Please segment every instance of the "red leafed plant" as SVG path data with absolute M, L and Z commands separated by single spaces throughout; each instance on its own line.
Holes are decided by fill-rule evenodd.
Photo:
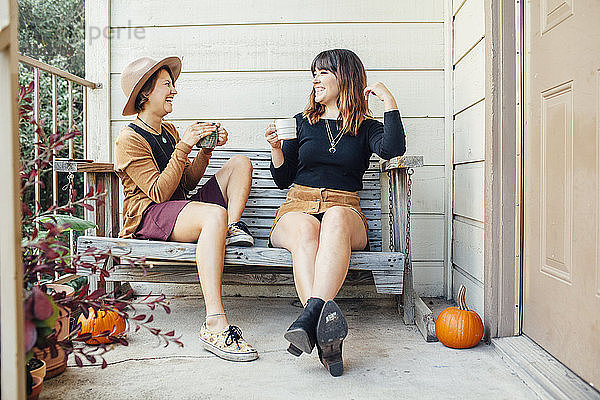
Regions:
M 70 192 L 68 205 L 53 204 L 42 211 L 40 203 L 31 207 L 23 200 L 27 191 L 40 184 L 39 175 L 51 168 L 54 155 L 67 146 L 69 141 L 82 134 L 76 130 L 48 135 L 44 131 L 44 121 L 36 121 L 32 114 L 31 97 L 34 88 L 32 84 L 20 87 L 18 98 L 20 126 L 30 124 L 39 139 L 39 150 L 32 158 L 21 157 L 20 181 L 21 189 L 23 237 L 22 247 L 25 330 L 25 345 L 28 359 L 33 356 L 32 348 L 47 349 L 55 356 L 59 345 L 67 354 L 74 353 L 75 363 L 80 367 L 85 362 L 101 365 L 103 369 L 108 365 L 103 355 L 112 348 L 108 343 L 115 342 L 128 345 L 125 333 L 129 330 L 145 329 L 156 336 L 166 346 L 173 343 L 183 347 L 183 344 L 173 331 L 166 332 L 150 325 L 153 321 L 152 312 L 158 307 L 170 314 L 168 302 L 164 295 L 154 296 L 147 295 L 143 298 L 131 299 L 131 291 L 119 296 L 101 289 L 89 293 L 87 283 L 72 295 L 50 290 L 44 281 L 43 277 L 53 277 L 57 274 L 74 273 L 78 269 L 87 269 L 99 276 L 101 282 L 111 275 L 106 263 L 114 256 L 110 252 L 96 249 L 87 249 L 83 254 L 72 254 L 64 238 L 74 225 L 63 221 L 76 221 L 74 214 L 79 206 L 93 211 L 94 206 L 102 203 L 104 192 L 102 186 L 92 187 L 79 199 L 76 189 Z M 81 324 L 69 331 L 66 339 L 59 340 L 56 324 L 60 308 L 78 312 L 88 319 L 91 310 L 95 313 L 108 310 L 128 322 L 128 329 L 119 333 L 113 330 L 90 333 L 81 333 Z M 146 309 L 151 313 L 137 312 L 140 308 Z M 86 342 L 97 343 L 93 346 L 85 345 Z

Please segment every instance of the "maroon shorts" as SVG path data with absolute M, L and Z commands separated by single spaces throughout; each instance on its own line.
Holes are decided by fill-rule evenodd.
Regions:
M 181 211 L 189 202 L 194 201 L 216 204 L 226 208 L 226 202 L 216 179 L 213 175 L 189 200 L 171 200 L 161 203 L 150 205 L 143 213 L 142 220 L 135 233 L 134 237 L 138 239 L 145 239 L 167 241 L 173 231 L 178 216 Z

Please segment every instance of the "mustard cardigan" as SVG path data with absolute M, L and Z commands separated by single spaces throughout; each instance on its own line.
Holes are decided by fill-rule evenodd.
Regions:
M 125 238 L 132 238 L 141 221 L 144 210 L 154 203 L 161 203 L 169 200 L 180 182 L 185 191 L 189 191 L 195 188 L 206 170 L 210 157 L 199 151 L 195 159 L 191 163 L 188 157 L 192 147 L 181 141 L 178 132 L 172 123 L 164 121 L 162 125 L 175 140 L 176 144 L 175 149 L 165 169 L 161 173 L 153 156 L 151 148 L 145 139 L 131 128 L 127 126 L 120 131 L 115 147 L 115 170 L 123 185 L 124 196 L 123 211 L 123 224 L 119 236 Z

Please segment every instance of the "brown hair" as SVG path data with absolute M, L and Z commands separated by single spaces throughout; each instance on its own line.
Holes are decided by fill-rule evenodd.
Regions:
M 318 54 L 312 62 L 311 71 L 314 75 L 316 70 L 326 70 L 332 72 L 338 80 L 339 92 L 337 103 L 340 112 L 337 123 L 344 134 L 356 135 L 361 124 L 366 118 L 372 118 L 364 94 L 364 90 L 366 86 L 366 75 L 364 67 L 358 56 L 352 51 L 345 49 L 335 49 L 324 51 Z M 325 106 L 315 101 L 315 92 L 314 87 L 309 96 L 309 102 L 303 114 L 311 124 L 317 123 L 325 111 Z
M 148 101 L 148 96 L 154 89 L 159 74 L 161 70 L 166 70 L 169 74 L 174 86 L 175 82 L 172 72 L 168 66 L 163 66 L 152 74 L 147 80 L 142 87 L 138 93 L 135 100 L 134 105 L 135 111 L 138 113 L 142 111 L 146 102 Z

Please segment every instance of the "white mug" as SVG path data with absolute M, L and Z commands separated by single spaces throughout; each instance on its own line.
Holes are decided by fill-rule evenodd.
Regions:
M 296 138 L 296 118 L 288 118 L 286 119 L 279 119 L 275 120 L 275 122 L 278 138 L 282 140 L 287 140 Z

